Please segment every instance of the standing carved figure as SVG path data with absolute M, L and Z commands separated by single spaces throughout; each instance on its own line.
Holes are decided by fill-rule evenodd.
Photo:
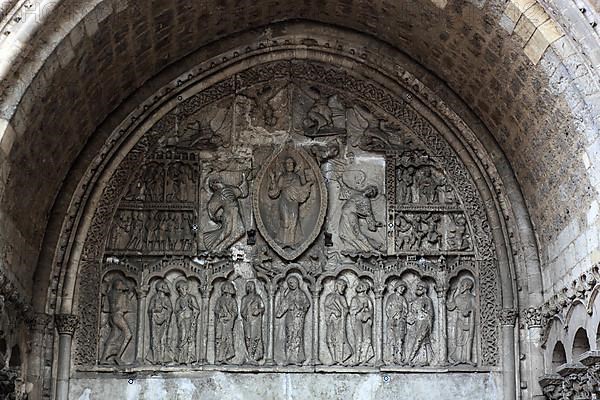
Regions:
M 398 202 L 401 204 L 409 204 L 413 202 L 413 196 L 412 189 L 414 184 L 415 170 L 414 166 L 408 166 L 410 167 L 399 169 L 397 173 Z
M 326 340 L 334 365 L 343 364 L 352 354 L 347 338 L 346 323 L 349 310 L 345 295 L 347 287 L 347 282 L 341 278 L 335 281 L 335 287 L 334 292 L 328 294 L 325 300 Z
M 354 345 L 355 349 L 355 363 L 359 365 L 367 363 L 374 357 L 374 351 L 372 341 L 372 331 L 374 311 L 373 303 L 371 299 L 368 295 L 369 285 L 366 281 L 359 281 L 356 290 L 356 295 L 352 298 L 350 306 L 350 314 L 353 320 L 353 330 L 355 342 Z
M 450 217 L 452 221 L 454 226 L 449 229 L 448 236 L 448 244 L 451 249 L 461 251 L 469 249 L 470 245 L 469 239 L 470 237 L 468 229 L 467 224 L 466 218 L 461 214 L 454 218 Z
M 129 237 L 129 241 L 127 245 L 127 249 L 132 250 L 141 250 L 146 243 L 145 236 L 145 227 L 146 219 L 144 213 L 140 211 L 133 211 L 132 214 L 131 228 Z
M 208 215 L 211 220 L 218 225 L 218 228 L 204 233 L 204 241 L 207 249 L 211 251 L 218 252 L 226 250 L 244 235 L 245 231 L 244 223 L 240 208 L 239 199 L 248 197 L 248 184 L 245 174 L 243 174 L 241 186 L 228 185 L 224 183 L 221 177 L 217 176 L 210 178 L 208 184 L 209 188 L 213 192 L 207 204 Z
M 279 226 L 276 238 L 283 246 L 292 247 L 302 238 L 300 207 L 310 196 L 313 182 L 305 179 L 304 174 L 301 174 L 295 159 L 291 157 L 287 157 L 284 162 L 284 171 L 276 177 L 275 173 L 271 171 L 269 176 L 270 180 L 268 194 L 271 199 L 277 199 L 278 220 Z
M 196 297 L 189 292 L 189 283 L 184 278 L 176 283 L 176 288 L 179 295 L 175 305 L 175 313 L 178 331 L 177 350 L 177 362 L 184 364 L 196 361 L 197 357 L 195 353 L 196 347 L 197 319 L 200 313 L 200 308 Z
M 422 347 L 425 349 L 425 356 L 426 360 L 422 365 L 429 365 L 433 354 L 431 339 L 433 328 L 434 312 L 432 299 L 427 294 L 427 289 L 424 283 L 419 282 L 416 287 L 415 293 L 416 297 L 410 304 L 409 315 L 406 322 L 414 327 L 413 336 L 413 341 L 410 353 L 406 361 L 412 366 L 414 365 L 414 360 L 418 354 Z
M 112 282 L 110 287 L 103 300 L 103 311 L 108 313 L 108 322 L 109 332 L 104 344 L 101 360 L 102 363 L 108 363 L 112 360 L 115 364 L 121 364 L 123 355 L 133 336 L 125 315 L 130 312 L 131 302 L 134 296 L 134 294 L 123 279 L 119 278 L 115 278 Z
M 304 340 L 304 334 L 305 318 L 310 306 L 310 302 L 308 296 L 300 289 L 298 278 L 292 276 L 287 279 L 287 289 L 283 295 L 276 313 L 276 318 L 284 318 L 284 347 L 286 363 L 300 365 L 305 361 Z
M 225 282 L 221 287 L 221 295 L 216 301 L 214 313 L 215 315 L 215 362 L 218 364 L 223 364 L 229 361 L 235 357 L 234 336 L 234 327 L 238 312 L 238 307 L 235 297 L 235 286 L 230 282 Z
M 160 280 L 155 285 L 156 292 L 150 299 L 148 307 L 148 311 L 150 324 L 150 345 L 152 353 L 152 362 L 157 363 L 164 362 L 168 346 L 167 342 L 168 338 L 168 332 L 173 311 L 173 306 L 170 297 L 170 291 L 167 282 Z
M 263 332 L 263 317 L 265 310 L 265 306 L 261 297 L 257 292 L 255 282 L 250 281 L 246 283 L 246 295 L 242 298 L 241 305 L 241 315 L 243 320 L 245 344 L 248 356 L 248 363 L 256 363 L 262 359 L 264 355 Z
M 382 249 L 383 244 L 365 235 L 361 228 L 361 219 L 367 223 L 367 228 L 372 232 L 376 232 L 379 228 L 383 226 L 383 223 L 376 220 L 373 212 L 371 200 L 378 196 L 378 190 L 376 186 L 371 185 L 366 187 L 363 191 L 359 191 L 348 188 L 350 194 L 342 206 L 339 224 L 339 232 L 340 238 L 344 244 L 357 251 L 363 251 L 365 252 Z
M 437 192 L 436 181 L 433 175 L 430 167 L 424 167 L 419 178 L 418 183 L 419 195 L 419 199 L 421 203 L 431 204 L 437 201 Z
M 398 214 L 396 221 L 397 236 L 396 241 L 398 249 L 402 250 L 406 250 L 413 249 L 415 245 L 417 239 L 414 230 L 413 221 L 408 215 L 402 214 Z
M 398 282 L 392 289 L 392 294 L 388 297 L 385 308 L 387 320 L 387 344 L 391 349 L 393 362 L 399 365 L 404 365 L 405 339 L 406 339 L 407 329 L 408 303 L 404 296 L 408 286 L 403 282 Z
M 472 293 L 474 286 L 474 282 L 470 277 L 465 277 L 460 282 L 456 289 L 451 296 L 447 304 L 447 310 L 455 312 L 456 317 L 453 328 L 453 341 L 454 347 L 452 351 L 448 356 L 450 362 L 454 365 L 464 364 L 475 365 L 472 355 L 472 351 L 475 329 L 476 296 Z

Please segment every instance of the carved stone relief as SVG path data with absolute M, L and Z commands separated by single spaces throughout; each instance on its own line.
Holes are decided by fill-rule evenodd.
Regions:
M 106 229 L 98 221 L 86 242 L 89 247 L 82 270 L 91 280 L 81 286 L 82 305 L 88 305 L 93 315 L 82 317 L 82 333 L 78 333 L 78 365 L 192 366 L 208 365 L 226 368 L 241 366 L 270 370 L 282 365 L 291 368 L 320 365 L 333 368 L 400 368 L 454 366 L 480 368 L 498 365 L 498 340 L 496 263 L 478 194 L 470 192 L 474 184 L 445 142 L 416 122 L 412 113 L 378 107 L 353 79 L 327 72 L 328 80 L 316 75 L 320 68 L 280 62 L 249 76 L 245 71 L 238 76 L 238 90 L 222 90 L 192 97 L 182 102 L 156 125 L 137 159 L 115 175 L 102 212 Z M 97 352 L 81 349 L 87 340 L 97 345 Z M 353 91 L 341 89 L 345 81 Z M 91 248 L 101 242 L 98 252 Z

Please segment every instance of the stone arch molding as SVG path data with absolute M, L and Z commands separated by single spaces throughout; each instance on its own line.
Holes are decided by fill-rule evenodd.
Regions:
M 360 325 L 369 332 L 373 356 L 358 356 L 356 333 L 349 319 L 343 327 L 352 337 L 348 344 L 353 354 L 344 360 L 344 350 L 329 358 L 334 368 L 411 368 L 417 363 L 437 369 L 452 364 L 487 371 L 503 371 L 504 391 L 514 394 L 513 332 L 502 327 L 514 326 L 513 265 L 504 214 L 511 212 L 493 194 L 495 186 L 466 142 L 474 137 L 462 123 L 443 114 L 443 103 L 424 104 L 414 91 L 401 87 L 413 78 L 405 73 L 403 83 L 368 68 L 356 73 L 362 55 L 346 56 L 330 49 L 288 46 L 265 55 L 246 56 L 239 52 L 206 70 L 194 71 L 158 93 L 117 129 L 110 142 L 80 223 L 72 233 L 78 239 L 68 255 L 56 309 L 81 315 L 74 342 L 75 370 L 107 368 L 106 364 L 133 366 L 154 365 L 147 355 L 165 336 L 177 345 L 158 363 L 177 370 L 182 365 L 211 365 L 225 369 L 245 364 L 268 370 L 272 364 L 314 367 L 323 363 L 324 344 L 328 344 L 326 296 L 335 295 L 337 279 L 345 282 L 348 291 L 337 295 L 372 305 L 371 325 Z M 259 186 L 255 178 L 275 176 L 266 186 L 275 186 L 287 171 L 277 171 L 277 152 L 284 154 L 279 161 L 295 160 L 291 175 L 303 170 L 299 186 L 320 180 L 327 189 L 321 201 L 306 204 L 316 192 L 311 188 L 296 210 L 301 216 L 326 214 L 323 221 L 314 216 L 316 235 L 305 235 L 311 238 L 306 251 L 286 257 L 284 249 L 299 244 L 281 232 L 267 232 L 268 216 L 261 225 L 254 222 L 260 201 L 274 201 L 281 196 Z M 402 283 L 407 287 L 408 308 L 424 297 L 431 301 L 432 331 L 410 324 L 411 338 L 424 334 L 433 344 L 431 358 L 422 344 L 403 344 L 416 353 L 389 360 L 390 324 L 385 309 L 391 295 Z M 261 358 L 239 358 L 230 366 L 227 353 L 244 351 L 244 322 L 219 326 L 214 308 L 240 307 L 246 282 L 253 282 L 262 305 Z M 114 237 L 119 220 L 135 232 L 135 220 L 152 212 L 155 223 L 167 224 L 174 214 L 188 212 L 189 231 L 175 240 L 167 237 Z M 163 337 L 158 338 L 148 308 L 155 300 L 159 281 L 166 281 L 172 310 L 188 298 L 195 322 L 180 321 L 173 310 Z M 305 303 L 301 334 L 295 333 L 303 348 L 290 351 L 290 326 L 281 310 L 288 295 L 301 291 L 291 303 Z M 448 316 L 472 303 L 473 326 L 467 350 L 446 345 L 449 340 L 457 340 L 453 328 L 461 322 Z M 344 237 L 340 221 L 351 205 L 371 209 L 354 220 L 370 229 Z M 208 205 L 217 192 L 236 207 L 233 229 L 220 237 L 224 204 Z M 166 193 L 171 163 L 181 168 L 178 185 L 195 187 Z M 181 331 L 193 329 L 194 356 L 182 355 Z M 163 170 L 162 184 L 151 190 L 144 175 L 154 168 Z M 232 170 L 231 161 L 209 155 L 220 152 L 245 161 Z M 424 235 L 402 236 L 406 225 Z M 177 285 L 183 278 L 192 289 L 184 294 Z M 378 185 L 375 196 L 366 194 L 371 183 Z M 131 338 L 123 339 L 123 322 L 129 327 Z M 252 143 L 250 154 L 235 141 Z M 218 329 L 230 331 L 228 338 L 216 337 Z M 319 276 L 331 278 L 328 285 L 317 284 Z M 418 186 L 409 177 L 431 182 Z M 362 158 L 378 166 L 360 164 Z M 438 190 L 437 183 L 444 182 L 445 191 Z M 240 139 L 239 131 L 253 134 Z M 472 283 L 460 293 L 463 282 Z M 205 244 L 214 236 L 212 249 Z M 421 281 L 423 293 L 415 294 Z M 118 312 L 123 302 L 131 305 Z M 341 211 L 330 205 L 337 201 Z M 130 314 L 118 321 L 120 313 Z

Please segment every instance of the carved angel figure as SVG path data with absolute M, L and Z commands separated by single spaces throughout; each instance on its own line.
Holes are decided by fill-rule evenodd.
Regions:
M 241 315 L 243 320 L 245 344 L 249 359 L 248 362 L 255 363 L 262 359 L 264 355 L 263 332 L 263 317 L 265 310 L 265 306 L 261 297 L 256 291 L 256 286 L 255 282 L 250 281 L 246 283 L 246 295 L 242 298 L 241 305 Z
M 239 199 L 247 197 L 249 192 L 247 180 L 245 174 L 243 174 L 240 186 L 229 185 L 224 183 L 221 177 L 217 176 L 210 178 L 208 184 L 209 188 L 213 192 L 208 202 L 207 207 L 209 218 L 218 225 L 218 228 L 204 233 L 204 242 L 208 250 L 218 252 L 226 250 L 244 235 L 245 231 L 245 227 L 239 203 Z
M 215 363 L 222 364 L 227 362 L 235 357 L 234 336 L 233 330 L 236 318 L 237 320 L 238 310 L 237 303 L 235 299 L 235 288 L 231 282 L 225 282 L 221 287 L 221 295 L 216 301 L 214 313 L 215 315 Z
M 308 87 L 304 91 L 314 102 L 302 123 L 305 131 L 305 135 L 311 137 L 331 135 L 345 133 L 345 124 L 346 110 L 339 100 L 337 96 L 333 96 L 329 97 L 325 95 L 316 87 Z
M 301 174 L 296 161 L 293 157 L 290 156 L 285 158 L 284 165 L 284 170 L 277 177 L 274 171 L 270 171 L 268 195 L 272 200 L 277 200 L 278 220 L 279 225 L 278 234 L 276 240 L 284 246 L 292 247 L 302 238 L 301 223 L 300 206 L 309 199 L 314 181 L 305 179 L 304 174 Z
M 283 295 L 276 312 L 276 318 L 284 318 L 284 333 L 285 337 L 284 346 L 286 363 L 300 365 L 305 361 L 304 342 L 304 334 L 305 318 L 310 306 L 309 298 L 299 286 L 299 280 L 294 276 L 287 278 L 287 289 Z
M 450 362 L 454 365 L 465 364 L 474 365 L 472 354 L 472 350 L 475 328 L 476 297 L 472 292 L 474 285 L 473 279 L 466 277 L 461 280 L 456 289 L 452 294 L 447 304 L 447 309 L 455 314 L 456 319 L 452 328 L 453 332 L 453 349 L 448 356 Z
M 361 221 L 365 221 L 369 231 L 376 232 L 379 228 L 383 226 L 383 223 L 376 220 L 373 212 L 371 200 L 378 196 L 378 190 L 376 186 L 370 185 L 362 190 L 358 190 L 352 189 L 346 185 L 343 189 L 340 196 L 340 200 L 345 200 L 342 206 L 339 224 L 339 232 L 340 238 L 345 245 L 353 250 L 366 252 L 376 250 L 382 250 L 383 244 L 376 240 L 366 235 L 362 230 Z
M 347 317 L 349 312 L 349 308 L 345 296 L 347 286 L 347 282 L 341 278 L 335 281 L 335 287 L 334 291 L 326 296 L 324 307 L 325 307 L 326 331 L 326 341 L 334 364 L 343 364 L 352 354 L 347 338 L 346 325 Z

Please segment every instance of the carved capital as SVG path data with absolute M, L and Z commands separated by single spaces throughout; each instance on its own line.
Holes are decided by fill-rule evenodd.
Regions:
M 530 307 L 521 311 L 521 318 L 528 328 L 540 328 L 543 326 L 544 318 L 542 311 L 540 307 Z
M 556 374 L 548 374 L 542 376 L 539 380 L 540 385 L 544 394 L 548 400 L 563 400 L 563 379 L 560 375 Z
M 60 335 L 65 334 L 73 336 L 74 333 L 79 323 L 79 317 L 75 315 L 71 314 L 55 314 L 55 322 L 57 330 Z
M 502 326 L 514 326 L 519 313 L 514 309 L 505 308 L 500 310 L 498 317 Z

